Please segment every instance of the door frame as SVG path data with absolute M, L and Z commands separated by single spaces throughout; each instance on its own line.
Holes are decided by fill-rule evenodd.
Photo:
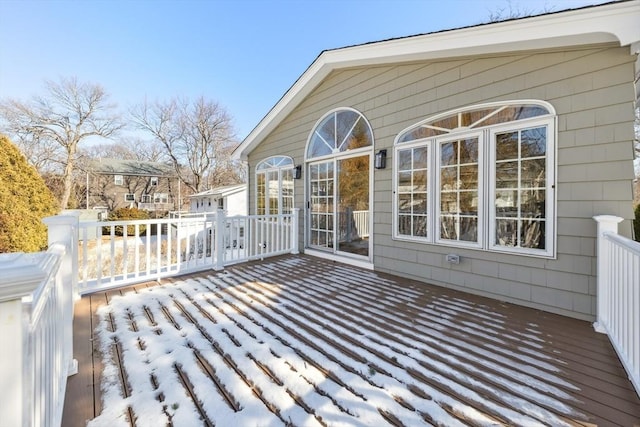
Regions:
M 356 149 L 332 154 L 307 160 L 305 158 L 304 191 L 304 206 L 305 210 L 304 221 L 304 242 L 305 252 L 322 257 L 341 261 L 352 260 L 354 264 L 368 268 L 371 268 L 373 260 L 373 239 L 374 235 L 373 231 L 374 217 L 373 209 L 374 181 L 374 170 L 373 166 L 374 154 L 374 145 Z M 364 156 L 369 155 L 369 224 L 368 255 L 364 256 L 337 250 L 337 223 L 338 219 L 337 214 L 337 203 L 336 199 L 338 190 L 338 185 L 336 185 L 337 173 L 337 164 L 339 160 Z M 333 162 L 334 169 L 333 222 L 334 244 L 332 248 L 328 248 L 314 247 L 310 246 L 311 202 L 310 175 L 310 166 L 316 164 L 325 163 L 329 161 Z

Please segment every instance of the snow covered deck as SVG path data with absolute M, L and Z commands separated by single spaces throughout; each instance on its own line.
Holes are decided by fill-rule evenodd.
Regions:
M 152 283 L 85 296 L 76 306 L 73 349 L 79 363 L 79 373 L 69 378 L 63 420 L 63 426 L 82 426 L 91 418 L 90 426 L 185 426 L 366 425 L 370 426 L 461 425 L 640 425 L 640 402 L 606 335 L 596 333 L 589 323 L 306 256 L 284 256 L 164 280 L 161 286 Z

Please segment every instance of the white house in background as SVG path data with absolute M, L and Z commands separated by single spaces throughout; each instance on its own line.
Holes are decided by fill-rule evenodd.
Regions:
M 190 213 L 205 212 L 213 212 L 219 209 L 225 210 L 227 216 L 247 215 L 247 188 L 246 184 L 233 185 L 215 188 L 189 196 L 191 201 L 190 204 Z

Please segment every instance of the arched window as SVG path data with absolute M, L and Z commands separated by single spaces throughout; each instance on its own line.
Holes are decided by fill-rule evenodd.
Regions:
M 373 142 L 373 134 L 366 118 L 359 112 L 350 108 L 340 108 L 328 112 L 317 121 L 308 138 L 306 153 L 306 185 L 308 197 L 307 222 L 307 245 L 312 248 L 335 253 L 346 253 L 350 256 L 364 257 L 369 260 L 371 241 L 369 231 L 372 223 L 371 206 L 371 189 Z
M 294 165 L 293 160 L 289 157 L 285 156 L 276 156 L 265 159 L 256 166 L 256 214 L 261 215 L 290 214 L 293 207 L 294 193 L 293 169 Z
M 402 131 L 396 138 L 394 180 L 394 237 L 398 238 L 489 250 L 546 256 L 554 256 L 555 210 L 555 112 L 550 104 L 540 101 L 512 101 L 464 108 L 428 118 Z
M 308 143 L 306 160 L 327 156 L 372 145 L 373 141 L 371 128 L 365 118 L 358 111 L 345 108 L 333 111 L 324 116 L 316 125 Z

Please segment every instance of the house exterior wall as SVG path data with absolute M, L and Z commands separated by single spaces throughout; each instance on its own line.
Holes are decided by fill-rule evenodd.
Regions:
M 247 209 L 247 190 L 243 190 L 222 197 L 224 200 L 224 204 L 227 216 L 243 216 L 248 214 Z M 192 197 L 190 203 L 190 212 L 215 212 L 218 208 L 218 203 L 219 195 L 203 195 Z
M 217 202 L 214 196 L 208 195 L 204 196 L 192 196 L 190 199 L 190 207 L 189 212 L 194 213 L 214 212 L 217 208 Z
M 247 209 L 247 190 L 241 191 L 227 196 L 225 203 L 226 210 L 227 212 L 227 216 L 243 216 L 248 214 Z
M 389 156 L 386 169 L 374 171 L 374 206 L 373 261 L 374 269 L 587 320 L 594 320 L 596 305 L 596 225 L 591 216 L 599 214 L 617 215 L 626 219 L 620 226 L 621 234 L 630 236 L 632 212 L 634 89 L 634 57 L 629 54 L 629 48 L 600 45 L 581 49 L 479 57 L 339 70 L 332 73 L 260 144 L 249 155 L 250 214 L 255 212 L 255 164 L 272 154 L 293 156 L 295 164 L 304 164 L 304 151 L 308 137 L 317 120 L 329 110 L 340 107 L 354 107 L 368 119 L 374 132 L 375 150 L 386 148 Z M 392 204 L 393 148 L 394 138 L 405 128 L 435 114 L 481 103 L 523 99 L 545 100 L 554 106 L 557 115 L 556 165 L 557 258 L 553 259 L 505 254 L 396 240 L 392 239 Z M 305 208 L 304 179 L 295 181 L 295 207 Z M 458 266 L 445 263 L 446 253 L 458 253 L 462 259 Z M 303 248 L 304 221 L 301 217 L 300 241 Z
M 147 210 L 169 211 L 174 209 L 174 201 L 178 197 L 172 193 L 177 192 L 177 185 L 174 178 L 161 177 L 157 177 L 157 185 L 152 185 L 150 176 L 131 176 L 123 175 L 122 185 L 116 185 L 115 180 L 113 175 L 90 175 L 89 182 L 89 209 L 100 207 L 105 207 L 109 212 L 121 208 L 135 207 L 138 208 L 152 208 Z M 142 203 L 144 194 L 152 196 L 156 193 L 163 193 L 168 195 L 168 203 L 155 204 L 151 203 Z M 135 202 L 130 202 L 125 200 L 125 194 L 135 194 Z

